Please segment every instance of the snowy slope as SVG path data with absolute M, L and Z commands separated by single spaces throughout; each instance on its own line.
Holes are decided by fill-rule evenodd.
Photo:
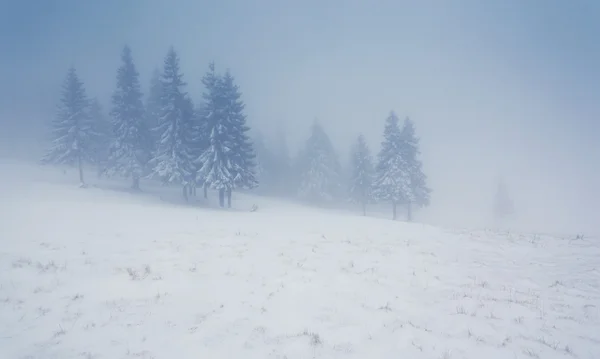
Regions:
M 132 194 L 118 190 L 118 184 L 82 189 L 76 187 L 76 176 L 68 180 L 61 172 L 7 162 L 1 162 L 0 275 L 0 358 L 461 358 L 600 358 L 600 299 L 599 244 L 587 239 L 577 240 L 530 235 L 454 231 L 422 225 L 348 215 L 307 208 L 267 199 L 237 195 L 233 202 L 238 210 L 218 210 L 209 205 L 187 206 L 176 202 L 178 191 Z M 260 207 L 258 212 L 246 211 L 255 202 Z

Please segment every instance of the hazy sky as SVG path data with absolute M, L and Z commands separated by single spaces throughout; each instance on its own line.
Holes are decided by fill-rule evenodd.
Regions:
M 411 116 L 421 138 L 423 159 L 434 193 L 431 215 L 440 220 L 489 210 L 497 176 L 503 175 L 520 214 L 537 222 L 567 223 L 587 229 L 597 225 L 600 172 L 600 1 L 517 0 L 487 1 L 475 0 L 449 1 L 282 1 L 240 0 L 236 1 L 150 0 L 0 0 L 0 139 L 19 142 L 21 149 L 38 142 L 43 125 L 52 118 L 60 86 L 69 65 L 75 65 L 90 94 L 106 103 L 114 85 L 121 46 L 129 43 L 146 88 L 151 70 L 160 66 L 170 44 L 178 51 L 190 94 L 199 99 L 202 89 L 200 79 L 212 59 L 221 70 L 229 67 L 243 90 L 250 125 L 263 128 L 283 123 L 293 145 L 305 139 L 311 121 L 318 118 L 329 132 L 343 159 L 354 136 L 363 131 L 377 151 L 385 117 L 393 108 L 400 117 Z

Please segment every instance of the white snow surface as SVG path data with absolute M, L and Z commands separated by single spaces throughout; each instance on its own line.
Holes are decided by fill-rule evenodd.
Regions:
M 126 192 L 129 180 L 103 183 L 92 177 L 88 188 L 78 188 L 76 174 L 7 161 L 0 162 L 0 213 L 0 358 L 245 358 L 487 358 L 600 358 L 600 243 L 593 239 L 556 238 L 544 235 L 457 230 L 364 217 L 347 213 L 316 209 L 267 198 L 235 194 L 232 210 L 221 210 L 209 204 L 186 205 L 178 200 L 180 189 L 166 189 L 142 183 L 147 192 L 137 194 Z M 253 204 L 259 205 L 256 212 L 248 211 Z

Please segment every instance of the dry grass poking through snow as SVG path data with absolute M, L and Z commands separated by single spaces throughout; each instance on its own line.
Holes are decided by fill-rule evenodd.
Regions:
M 600 358 L 600 299 L 599 244 L 590 239 L 566 240 L 548 237 L 480 232 L 456 233 L 432 227 L 334 214 L 262 201 L 257 212 L 231 212 L 164 205 L 92 188 L 83 190 L 60 185 L 38 183 L 9 198 L 10 211 L 1 219 L 0 254 L 0 358 L 439 358 Z M 239 206 L 249 204 L 236 197 Z

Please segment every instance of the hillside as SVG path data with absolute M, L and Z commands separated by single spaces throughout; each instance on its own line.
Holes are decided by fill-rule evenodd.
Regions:
M 178 191 L 151 187 L 146 193 L 133 194 L 121 189 L 126 183 L 101 183 L 83 190 L 59 171 L 5 161 L 0 164 L 2 174 L 0 233 L 0 358 L 445 358 L 600 358 L 600 243 L 591 240 L 486 231 L 461 231 L 325 211 L 259 197 L 235 195 L 233 210 L 219 210 L 210 204 L 186 205 L 178 201 Z M 258 212 L 247 210 L 256 203 Z

